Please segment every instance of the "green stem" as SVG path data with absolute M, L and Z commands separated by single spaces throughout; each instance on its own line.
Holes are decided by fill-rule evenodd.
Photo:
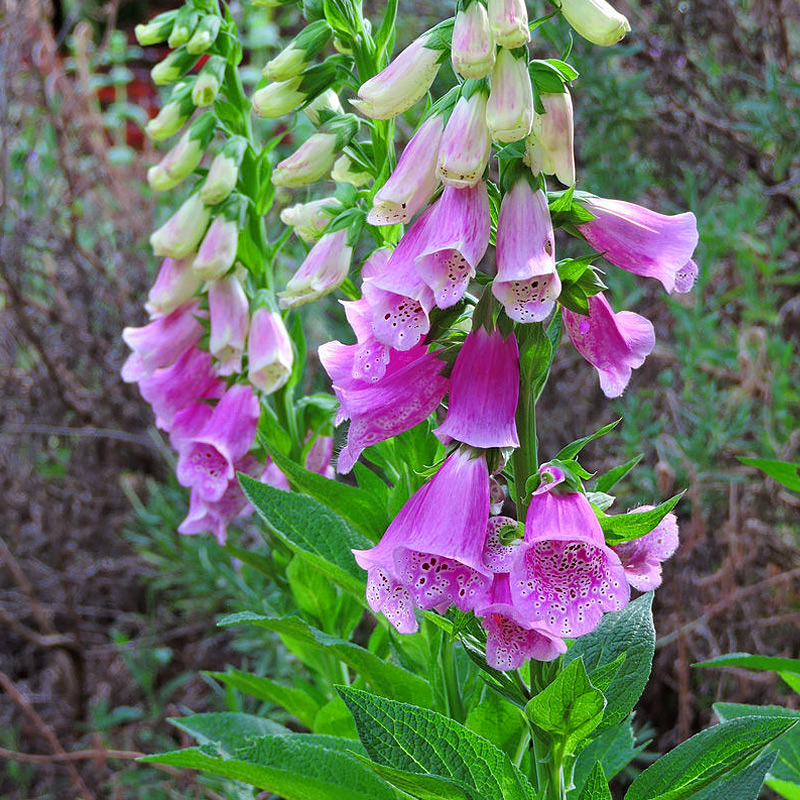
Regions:
M 456 662 L 454 656 L 454 639 L 442 631 L 439 651 L 440 661 L 447 698 L 450 717 L 459 722 L 465 722 L 466 714 L 461 696 Z

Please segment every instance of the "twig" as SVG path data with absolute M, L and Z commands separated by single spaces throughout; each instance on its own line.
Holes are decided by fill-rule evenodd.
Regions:
M 133 760 L 143 757 L 144 753 L 132 751 L 98 749 L 74 751 L 48 755 L 23 753 L 10 750 L 0 747 L 0 758 L 28 763 L 49 764 L 55 764 L 75 761 L 96 759 L 103 760 L 110 758 L 129 760 Z

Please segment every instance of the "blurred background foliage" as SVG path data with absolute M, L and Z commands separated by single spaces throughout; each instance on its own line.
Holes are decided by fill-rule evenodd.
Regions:
M 172 748 L 185 737 L 165 720 L 180 713 L 240 708 L 249 701 L 197 673 L 231 665 L 281 678 L 299 667 L 274 637 L 217 632 L 213 620 L 224 611 L 259 610 L 276 588 L 259 573 L 231 559 L 208 537 L 180 537 L 174 532 L 187 507 L 187 494 L 173 482 L 170 456 L 137 392 L 117 377 L 125 354 L 120 329 L 145 321 L 141 307 L 155 271 L 146 236 L 178 203 L 174 193 L 154 198 L 142 178 L 157 156 L 141 130 L 159 105 L 148 71 L 162 54 L 136 47 L 132 27 L 170 3 L 2 0 L 0 6 L 0 531 L 0 794 L 4 797 L 191 798 L 250 797 L 244 789 L 185 774 L 175 775 L 133 765 L 134 753 Z M 736 458 L 742 455 L 800 461 L 800 5 L 794 0 L 658 0 L 618 5 L 631 19 L 633 34 L 620 46 L 606 51 L 575 40 L 570 59 L 582 74 L 574 89 L 579 188 L 674 213 L 689 207 L 698 216 L 700 277 L 691 295 L 666 298 L 659 287 L 616 270 L 607 275 L 615 307 L 630 307 L 654 320 L 657 347 L 623 398 L 608 405 L 593 374 L 565 344 L 542 400 L 542 449 L 545 454 L 619 415 L 625 423 L 587 453 L 587 464 L 598 470 L 642 452 L 645 460 L 626 488 L 630 508 L 688 486 L 680 513 L 682 544 L 655 599 L 658 648 L 654 674 L 636 718 L 655 750 L 666 750 L 710 722 L 712 701 L 788 702 L 771 675 L 691 670 L 692 662 L 736 650 L 797 657 L 800 638 L 800 499 Z M 243 78 L 255 84 L 261 64 L 301 25 L 295 8 L 255 9 L 233 3 L 250 60 Z M 400 2 L 399 46 L 449 12 L 451 3 Z M 334 300 L 305 309 L 310 344 L 347 335 Z M 536 55 L 564 54 L 571 46 L 566 26 L 547 24 Z M 279 256 L 288 276 L 303 253 L 292 239 Z M 46 763 L 2 759 L 8 750 L 44 754 Z M 412 133 L 418 108 L 398 123 L 400 139 Z M 309 358 L 309 386 L 322 386 L 318 363 Z M 89 753 L 79 760 L 58 763 L 59 750 Z M 256 537 L 245 525 L 235 540 L 245 549 Z M 384 4 L 366 0 L 365 11 L 377 19 Z M 302 128 L 281 146 L 292 149 Z

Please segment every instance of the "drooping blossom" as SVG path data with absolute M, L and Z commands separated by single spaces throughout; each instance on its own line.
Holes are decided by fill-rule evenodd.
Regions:
M 309 137 L 294 153 L 280 162 L 275 167 L 271 180 L 276 186 L 295 187 L 305 186 L 320 179 L 330 172 L 336 156 L 337 138 L 333 133 L 319 132 Z
M 331 36 L 331 28 L 326 20 L 320 19 L 305 26 L 293 40 L 276 56 L 266 63 L 262 71 L 264 75 L 272 81 L 284 81 L 299 75 L 304 71 L 325 46 Z
M 488 0 L 488 16 L 491 29 L 497 44 L 504 48 L 513 49 L 525 45 L 530 39 L 530 31 L 525 0 Z
M 655 335 L 652 324 L 645 318 L 633 312 L 625 311 L 614 313 L 606 298 L 600 293 L 589 298 L 589 315 L 585 316 L 563 308 L 564 326 L 571 340 L 582 357 L 598 370 L 602 392 L 609 398 L 619 397 L 625 389 L 630 379 L 632 369 L 640 367 L 654 347 Z
M 212 280 L 223 277 L 234 264 L 238 245 L 239 227 L 237 220 L 229 218 L 226 214 L 222 213 L 214 218 L 205 235 L 193 263 L 193 268 L 199 277 L 205 280 Z
M 482 326 L 473 330 L 467 337 L 458 355 L 451 374 L 447 415 L 445 420 L 435 431 L 436 436 L 446 444 L 453 440 L 484 449 L 519 447 L 515 419 L 520 381 L 518 345 L 513 332 L 505 340 L 499 330 L 488 332 Z
M 204 203 L 208 205 L 214 205 L 223 201 L 229 196 L 235 187 L 238 180 L 240 167 L 247 147 L 247 141 L 242 137 L 237 136 L 228 140 L 212 162 L 205 180 L 200 190 L 200 195 Z
M 248 380 L 265 394 L 270 395 L 285 385 L 291 376 L 294 360 L 292 342 L 281 316 L 278 312 L 262 306 L 253 313 L 248 336 Z
M 471 187 L 483 179 L 491 151 L 491 137 L 486 118 L 488 93 L 484 85 L 478 82 L 467 82 L 445 127 L 438 152 L 437 169 L 437 176 L 446 185 L 461 188 Z
M 524 139 L 531 130 L 534 112 L 532 87 L 528 67 L 527 53 L 523 50 L 521 53 L 501 48 L 492 72 L 492 83 L 487 105 L 487 122 L 491 137 L 495 142 L 508 143 Z
M 198 192 L 194 193 L 185 201 L 169 220 L 151 235 L 150 243 L 156 256 L 167 256 L 177 259 L 183 259 L 196 250 L 206 230 L 211 214 L 210 210 L 203 202 Z
M 641 537 L 616 545 L 612 548 L 620 558 L 628 581 L 631 587 L 643 592 L 652 591 L 662 583 L 661 564 L 672 556 L 679 546 L 679 533 L 676 516 L 669 512 L 653 531 Z M 633 509 L 633 513 L 651 511 L 653 506 L 643 506 Z
M 335 209 L 340 206 L 335 197 L 326 197 L 304 203 L 300 203 L 282 210 L 280 214 L 281 222 L 292 228 L 295 234 L 304 241 L 311 244 L 319 240 L 324 231 L 335 215 Z
M 502 199 L 497 228 L 497 274 L 492 284 L 492 293 L 503 305 L 510 318 L 520 323 L 541 322 L 552 312 L 561 287 L 555 264 L 555 239 L 546 196 L 543 191 L 533 189 L 525 178 L 518 180 Z
M 356 561 L 368 572 L 367 601 L 374 612 L 382 612 L 401 634 L 418 630 L 412 607 L 443 610 L 452 605 L 464 611 L 472 610 L 491 582 L 491 571 L 483 564 L 482 553 L 489 513 L 489 476 L 484 454 L 475 455 L 467 449 L 459 449 L 451 454 L 432 478 L 411 497 L 392 522 L 378 545 L 368 550 L 354 551 Z
M 179 260 L 168 258 L 164 258 L 155 282 L 149 292 L 145 307 L 151 319 L 168 315 L 182 305 L 191 300 L 200 288 L 203 280 L 192 270 L 192 257 Z
M 583 494 L 563 491 L 564 472 L 553 465 L 542 467 L 539 472 L 544 482 L 535 490 L 526 515 L 524 544 L 520 547 L 509 573 L 513 604 L 527 620 L 540 623 L 552 636 L 574 638 L 587 634 L 596 628 L 604 612 L 618 611 L 628 603 L 630 590 L 619 556 L 606 545 L 601 527 L 591 506 Z
M 213 114 L 207 113 L 199 117 L 184 134 L 176 145 L 164 156 L 160 162 L 149 169 L 147 176 L 150 187 L 156 191 L 165 191 L 175 187 L 193 171 L 199 164 L 214 134 L 216 127 L 216 119 Z
M 560 9 L 564 17 L 573 29 L 584 38 L 593 43 L 600 46 L 611 46 L 617 43 L 631 29 L 626 17 L 617 11 L 605 0 L 561 0 Z
M 697 269 L 691 258 L 699 240 L 695 215 L 689 212 L 668 216 L 628 202 L 596 197 L 588 197 L 581 200 L 582 205 L 597 218 L 577 226 L 587 241 L 611 263 L 633 274 L 658 279 L 667 291 L 687 292 L 691 289 Z
M 217 371 L 220 376 L 227 376 L 240 372 L 250 319 L 249 302 L 239 279 L 233 271 L 223 277 L 208 283 L 208 292 L 210 328 L 209 350 L 218 362 Z
M 460 7 L 455 17 L 452 39 L 451 54 L 453 69 L 464 78 L 473 79 L 483 78 L 491 72 L 495 59 L 495 47 L 486 8 L 480 0 L 475 0 L 466 7 Z
M 550 93 L 540 92 L 539 96 L 545 111 L 544 115 L 534 112 L 531 132 L 526 141 L 525 163 L 530 167 L 534 175 L 540 172 L 550 175 L 555 175 L 562 184 L 569 186 L 575 185 L 576 176 L 574 156 L 574 139 L 573 106 L 570 94 L 565 85 L 562 93 Z

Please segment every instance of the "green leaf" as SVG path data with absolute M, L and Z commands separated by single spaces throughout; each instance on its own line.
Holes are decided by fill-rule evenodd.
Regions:
M 246 744 L 249 738 L 267 735 L 287 735 L 290 731 L 274 721 L 253 715 L 235 712 L 223 712 L 221 713 L 202 713 L 180 718 L 167 718 L 170 723 L 194 737 L 201 745 L 212 744 L 223 756 L 233 756 L 238 748 Z
M 356 742 L 306 734 L 288 734 L 280 736 L 263 736 L 251 740 L 246 747 L 240 748 L 234 757 L 225 758 L 215 755 L 209 747 L 195 748 L 143 757 L 140 761 L 195 769 L 244 782 L 289 800 L 396 800 L 396 793 L 348 751 L 353 748 L 357 754 L 361 746 Z
M 342 699 L 338 695 L 321 708 L 313 723 L 313 732 L 317 734 L 324 734 L 356 740 L 358 736 L 352 716 Z
M 747 465 L 753 466 L 759 469 L 778 482 L 792 490 L 800 492 L 800 464 L 778 460 L 754 458 L 739 457 L 739 461 Z
M 598 628 L 577 640 L 564 656 L 565 665 L 582 656 L 590 680 L 597 669 L 613 663 L 624 653 L 625 659 L 624 668 L 618 671 L 605 691 L 607 703 L 600 730 L 618 724 L 627 718 L 641 695 L 648 680 L 655 649 L 655 634 L 651 610 L 653 594 L 648 593 L 631 602 L 622 611 L 605 614 Z
M 385 661 L 359 645 L 336 638 L 316 629 L 297 617 L 271 617 L 248 612 L 240 612 L 220 619 L 218 625 L 225 627 L 242 624 L 252 624 L 277 633 L 283 638 L 295 641 L 318 652 L 335 656 L 354 670 L 379 693 L 386 696 L 422 705 L 431 705 L 431 693 L 427 681 L 393 663 Z
M 318 569 L 309 563 L 304 556 L 295 553 L 286 570 L 286 577 L 289 583 L 292 595 L 298 607 L 304 615 L 309 615 L 319 622 L 326 620 L 331 614 L 338 599 L 337 591 L 328 578 Z
M 713 658 L 706 661 L 691 665 L 697 667 L 742 667 L 755 670 L 762 670 L 800 674 L 800 659 L 796 659 L 755 655 L 744 653 L 730 653 Z
M 595 764 L 584 785 L 580 795 L 580 800 L 613 800 L 604 771 L 599 762 Z
M 379 697 L 348 687 L 336 687 L 352 712 L 362 742 L 373 761 L 402 771 L 437 777 L 453 782 L 475 800 L 534 800 L 535 795 L 527 779 L 514 766 L 506 755 L 487 740 L 455 721 L 435 712 Z
M 350 549 L 368 549 L 373 543 L 355 531 L 339 516 L 313 498 L 276 489 L 240 473 L 239 478 L 245 494 L 272 532 L 293 550 L 302 554 L 337 584 L 363 601 L 365 574 L 355 561 Z
M 465 724 L 470 730 L 487 739 L 493 744 L 503 750 L 510 758 L 514 758 L 522 738 L 527 732 L 527 724 L 524 716 L 519 707 L 506 700 L 496 692 L 487 687 L 484 691 L 482 699 L 472 709 L 468 715 Z
M 590 435 L 577 440 L 565 446 L 555 457 L 555 459 L 567 461 L 574 458 L 586 445 L 608 433 L 616 427 L 622 420 L 618 419 L 613 422 L 609 423 Z
M 786 800 L 800 800 L 800 784 L 774 778 L 767 778 L 766 785 Z
M 376 64 L 381 64 L 381 60 L 385 51 L 390 52 L 390 47 L 395 35 L 395 22 L 397 14 L 398 0 L 388 0 L 383 19 L 379 28 L 374 37 L 376 50 L 375 57 Z
M 594 765 L 599 762 L 608 781 L 612 778 L 631 762 L 645 745 L 636 746 L 633 730 L 629 721 L 617 725 L 607 728 L 593 738 L 589 742 L 580 752 L 575 763 L 573 778 L 575 786 L 574 795 L 578 796 L 587 779 Z
M 408 772 L 364 759 L 363 763 L 368 764 L 375 773 L 400 790 L 422 800 L 472 800 L 472 796 L 451 780 L 430 775 Z
M 757 800 L 765 778 L 775 759 L 775 754 L 766 754 L 751 765 L 730 777 L 726 777 L 715 782 L 700 793 L 692 795 L 692 800 Z
M 798 720 L 767 717 L 750 717 L 727 721 L 701 732 L 663 756 L 635 779 L 625 796 L 625 800 L 683 800 L 691 797 L 727 773 L 748 762 L 760 753 L 766 746 L 789 730 Z
M 606 515 L 599 511 L 598 515 L 599 521 L 605 537 L 606 543 L 611 546 L 643 536 L 654 530 L 657 526 L 675 507 L 685 492 L 681 492 L 668 500 L 647 511 L 639 512 L 631 512 L 624 514 Z
M 274 462 L 296 488 L 315 499 L 347 521 L 357 530 L 374 542 L 378 540 L 388 526 L 389 520 L 385 511 L 385 506 L 377 502 L 378 498 L 363 490 L 307 470 L 292 461 L 273 447 L 266 446 L 267 451 Z
M 601 723 L 606 702 L 602 692 L 591 683 L 582 659 L 574 660 L 544 689 L 530 700 L 524 712 L 536 727 L 550 736 L 557 744 L 557 749 L 564 755 L 573 754 L 577 747 Z
M 232 669 L 226 672 L 204 672 L 203 674 L 212 677 L 229 686 L 257 699 L 275 704 L 285 709 L 299 720 L 302 724 L 311 729 L 320 706 L 314 699 L 301 689 L 281 685 L 265 677 L 259 676 L 238 670 Z
M 597 492 L 607 493 L 639 463 L 643 457 L 642 453 L 624 464 L 615 467 L 597 479 L 594 489 Z

